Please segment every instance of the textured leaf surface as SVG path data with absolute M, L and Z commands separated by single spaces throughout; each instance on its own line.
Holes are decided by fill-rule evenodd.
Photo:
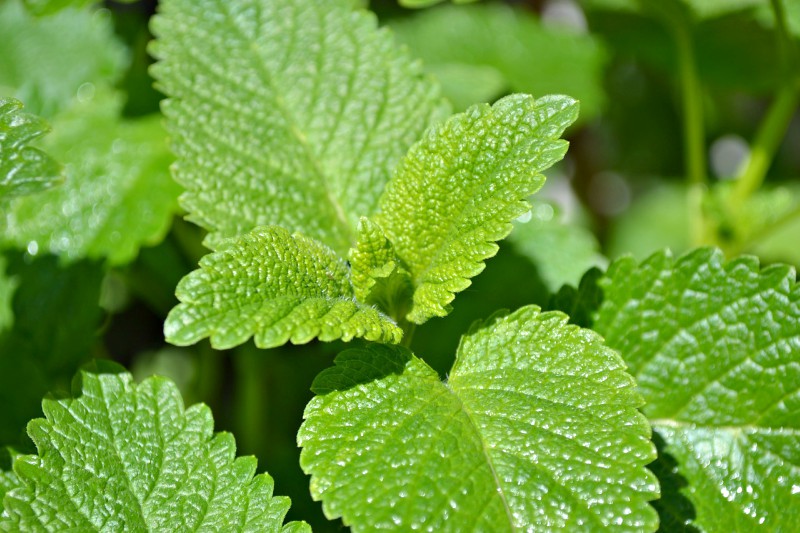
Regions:
M 113 37 L 113 29 L 109 13 L 102 11 L 93 13 L 88 11 L 66 10 L 49 17 L 38 19 L 29 14 L 19 0 L 4 0 L 0 6 L 0 96 L 12 96 L 24 102 L 28 112 L 48 118 L 67 108 L 73 99 L 84 97 L 95 89 L 116 81 L 125 63 L 125 48 Z
M 0 199 L 11 196 L 28 194 L 46 189 L 59 183 L 62 179 L 60 165 L 39 149 L 30 146 L 31 142 L 45 134 L 49 130 L 49 126 L 42 119 L 21 111 L 22 103 L 14 99 L 0 96 Z
M 344 256 L 353 242 L 359 217 L 371 214 L 392 168 L 427 126 L 446 110 L 435 85 L 422 74 L 421 67 L 395 45 L 388 31 L 376 29 L 376 19 L 362 10 L 353 11 L 349 0 L 236 0 L 229 2 L 185 0 L 167 0 L 160 5 L 161 15 L 154 19 L 153 29 L 158 38 L 151 50 L 161 61 L 153 70 L 161 88 L 170 98 L 163 107 L 178 159 L 174 175 L 188 189 L 181 201 L 193 220 L 210 231 L 207 242 L 214 249 L 226 238 L 239 235 L 261 225 L 279 225 L 315 238 Z
M 45 400 L 42 405 L 46 418 L 32 421 L 27 430 L 37 446 L 39 455 L 22 456 L 15 461 L 14 470 L 24 485 L 7 494 L 4 503 L 6 516 L 0 518 L 0 529 L 11 531 L 241 531 L 280 531 L 289 505 L 288 497 L 272 497 L 273 481 L 267 474 L 255 476 L 256 462 L 254 457 L 235 458 L 235 441 L 229 433 L 213 434 L 213 420 L 209 408 L 201 404 L 185 409 L 177 387 L 165 378 L 153 377 L 136 386 L 129 374 L 96 374 L 81 372 L 82 388 L 75 399 Z M 300 524 L 290 524 L 285 527 L 295 531 L 306 529 Z
M 563 157 L 568 144 L 558 138 L 575 119 L 578 111 L 578 103 L 569 97 L 551 96 L 538 99 L 525 95 L 511 95 L 492 105 L 477 105 L 427 132 L 424 138 L 414 145 L 400 165 L 380 200 L 380 213 L 375 217 L 414 281 L 413 306 L 407 317 L 413 322 L 421 323 L 434 316 L 445 316 L 455 293 L 469 286 L 469 279 L 484 270 L 483 261 L 497 253 L 496 242 L 511 232 L 513 220 L 530 209 L 527 198 L 544 184 L 542 172 Z
M 0 403 L 3 407 L 0 419 L 0 445 L 18 445 L 23 442 L 25 425 L 33 418 L 41 415 L 41 399 L 48 391 L 68 391 L 71 378 L 88 357 L 101 324 L 102 312 L 98 304 L 103 271 L 98 264 L 83 261 L 60 267 L 55 257 L 49 256 L 31 259 L 20 254 L 9 255 L 8 272 L 14 291 L 10 302 L 13 321 L 9 328 L 0 332 Z
M 447 5 L 419 12 L 390 23 L 400 41 L 408 45 L 414 55 L 422 59 L 427 70 L 440 80 L 445 95 L 462 109 L 474 103 L 490 101 L 508 92 L 528 93 L 538 96 L 549 94 L 568 94 L 581 102 L 581 120 L 591 119 L 599 113 L 604 103 L 603 85 L 605 53 L 599 42 L 589 35 L 582 35 L 556 28 L 546 28 L 529 10 L 496 3 L 480 3 L 466 6 Z M 482 92 L 468 93 L 480 87 Z M 469 97 L 482 99 L 469 101 Z
M 312 388 L 318 395 L 309 404 L 297 440 L 303 448 L 300 465 L 312 476 L 311 490 L 330 518 L 339 516 L 356 531 L 425 529 L 429 531 L 590 530 L 613 526 L 620 530 L 645 531 L 657 528 L 656 512 L 646 503 L 658 495 L 658 485 L 644 466 L 656 455 L 646 421 L 636 409 L 642 403 L 621 359 L 592 332 L 566 325 L 566 317 L 559 313 L 541 313 L 532 305 L 507 316 L 498 316 L 464 336 L 447 382 L 404 347 L 374 344 L 340 353 L 334 367 L 319 374 Z
M 509 241 L 517 252 L 532 260 L 537 267 L 538 273 L 551 291 L 555 292 L 565 284 L 578 285 L 583 274 L 592 267 L 605 266 L 606 262 L 599 252 L 599 246 L 592 232 L 577 223 L 564 221 L 554 207 L 544 202 L 538 202 L 532 210 L 530 218 L 523 222 L 519 220 L 514 224 L 514 229 L 509 236 Z
M 125 121 L 119 117 L 120 100 L 99 92 L 93 99 L 77 105 L 54 121 L 54 130 L 46 139 L 45 148 L 65 165 L 66 182 L 63 186 L 32 196 L 17 198 L 10 205 L 4 220 L 0 219 L 0 227 L 3 231 L 2 241 L 27 249 L 32 254 L 45 251 L 73 260 L 84 257 L 107 258 L 113 264 L 126 263 L 136 256 L 141 245 L 159 243 L 168 228 L 173 214 L 177 209 L 178 186 L 169 176 L 169 165 L 172 160 L 166 145 L 166 137 L 157 116 Z
M 325 245 L 298 234 L 292 235 L 285 229 L 275 226 L 258 229 L 235 240 L 225 250 L 205 256 L 200 263 L 200 268 L 186 276 L 177 287 L 176 294 L 181 303 L 171 311 L 165 324 L 165 335 L 168 341 L 180 345 L 192 344 L 208 336 L 216 348 L 229 348 L 240 344 L 253 336 L 257 346 L 264 348 L 279 346 L 289 341 L 298 344 L 317 338 L 326 341 L 358 337 L 385 342 L 398 342 L 403 334 L 393 321 L 373 308 L 355 301 L 346 263 Z
M 608 344 L 622 353 L 646 401 L 644 412 L 667 443 L 666 451 L 677 459 L 681 474 L 690 482 L 685 492 L 696 508 L 696 524 L 707 531 L 750 531 L 761 526 L 769 530 L 789 530 L 800 521 L 800 477 L 800 293 L 793 269 L 778 265 L 760 270 L 754 257 L 743 257 L 726 263 L 719 251 L 701 249 L 676 259 L 665 253 L 656 254 L 640 264 L 624 258 L 611 265 L 604 283 L 605 298 L 594 326 L 606 339 Z
M 350 252 L 351 275 L 355 296 L 359 301 L 377 305 L 398 321 L 403 319 L 407 311 L 407 306 L 412 294 L 411 277 L 409 272 L 402 267 L 391 244 L 377 224 L 365 217 L 359 222 L 356 246 Z

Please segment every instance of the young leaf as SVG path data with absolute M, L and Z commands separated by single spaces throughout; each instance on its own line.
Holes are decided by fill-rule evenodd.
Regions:
M 647 403 L 643 410 L 666 443 L 666 452 L 676 458 L 681 474 L 690 482 L 685 492 L 696 508 L 696 525 L 707 531 L 784 530 L 800 522 L 800 509 L 796 495 L 800 488 L 797 473 L 800 468 L 800 415 L 800 288 L 791 267 L 774 266 L 759 270 L 755 257 L 744 257 L 726 262 L 719 250 L 701 249 L 674 260 L 668 253 L 659 253 L 640 264 L 627 257 L 612 264 L 603 283 L 605 298 L 594 326 L 625 359 Z
M 102 11 L 92 13 L 86 10 L 66 10 L 49 17 L 38 19 L 26 11 L 20 0 L 3 0 L 0 6 L 0 96 L 12 96 L 25 103 L 28 112 L 48 118 L 53 117 L 68 107 L 73 100 L 84 98 L 93 91 L 116 81 L 125 66 L 126 50 L 114 37 L 113 25 L 109 13 Z
M 581 120 L 593 119 L 602 109 L 605 99 L 604 78 L 605 52 L 599 41 L 589 34 L 581 34 L 543 25 L 538 18 L 521 4 L 517 9 L 506 3 L 495 2 L 463 6 L 447 5 L 390 21 L 390 27 L 396 32 L 398 40 L 408 45 L 414 55 L 423 60 L 425 68 L 441 82 L 443 93 L 461 110 L 475 103 L 491 101 L 508 92 L 528 93 L 537 96 L 549 94 L 568 94 L 581 102 Z M 480 100 L 465 100 L 471 96 Z M 480 92 L 470 95 L 478 87 Z
M 170 177 L 168 168 L 171 161 L 159 116 L 126 121 L 119 117 L 121 102 L 119 97 L 99 92 L 94 98 L 74 106 L 55 120 L 53 133 L 46 138 L 45 148 L 65 165 L 66 182 L 63 186 L 35 195 L 15 199 L 9 206 L 7 217 L 0 219 L 1 241 L 27 249 L 32 253 L 47 251 L 71 261 L 81 258 L 107 258 L 110 263 L 122 265 L 137 256 L 140 245 L 160 242 L 167 230 L 176 207 L 179 187 Z
M 151 52 L 162 61 L 152 69 L 160 87 L 170 98 L 163 106 L 178 158 L 174 176 L 188 190 L 181 199 L 192 220 L 210 231 L 206 243 L 217 249 L 225 239 L 264 225 L 279 225 L 319 240 L 344 257 L 352 244 L 359 216 L 372 214 L 391 169 L 431 122 L 447 110 L 436 86 L 422 74 L 421 66 L 396 46 L 388 31 L 376 29 L 375 17 L 361 10 L 352 11 L 352 0 L 234 0 L 229 2 L 186 0 L 167 0 L 160 4 L 161 13 L 151 25 L 157 37 Z
M 5 512 L 0 518 L 0 529 L 8 531 L 123 531 L 309 531 L 308 526 L 296 523 L 281 526 L 289 505 L 288 497 L 272 497 L 273 481 L 267 474 L 255 476 L 256 462 L 254 457 L 235 458 L 235 441 L 229 433 L 213 434 L 213 420 L 209 408 L 201 404 L 185 409 L 177 387 L 166 378 L 152 377 L 136 386 L 129 374 L 96 374 L 85 371 L 81 373 L 82 388 L 75 391 L 76 398 L 61 400 L 45 399 L 42 404 L 46 419 L 36 419 L 29 424 L 28 431 L 40 455 L 21 456 L 14 462 L 14 469 L 22 486 L 7 493 L 4 501 Z
M 413 291 L 410 274 L 401 266 L 392 246 L 379 226 L 374 222 L 365 217 L 359 222 L 356 246 L 350 250 L 351 275 L 355 296 L 359 301 L 377 305 L 398 321 L 403 319 L 407 311 L 406 307 Z
M 0 96 L 0 200 L 11 196 L 28 194 L 46 189 L 59 183 L 62 179 L 60 165 L 42 151 L 28 145 L 49 131 L 49 127 L 42 119 L 21 111 L 22 103 L 14 99 Z
M 407 317 L 411 322 L 422 323 L 434 316 L 445 316 L 455 293 L 469 286 L 469 279 L 483 270 L 484 260 L 494 255 L 498 249 L 495 242 L 505 237 L 512 229 L 511 222 L 531 208 L 527 198 L 544 184 L 542 172 L 563 157 L 568 143 L 558 138 L 577 116 L 578 103 L 566 96 L 548 96 L 536 100 L 528 95 L 511 95 L 492 105 L 477 105 L 428 131 L 423 139 L 413 146 L 396 171 L 380 200 L 380 212 L 375 218 L 414 281 L 413 305 Z
M 655 512 L 646 502 L 658 496 L 658 484 L 644 467 L 655 455 L 648 424 L 636 408 L 642 403 L 621 359 L 593 333 L 567 324 L 565 314 L 541 312 L 531 305 L 506 316 L 497 316 L 464 336 L 447 382 L 404 347 L 374 344 L 340 353 L 334 367 L 320 374 L 311 388 L 318 394 L 306 407 L 305 420 L 298 434 L 303 469 L 312 476 L 311 490 L 329 518 L 340 517 L 356 531 L 393 530 L 557 530 L 592 530 L 613 526 L 621 530 L 652 531 L 658 526 Z
M 398 342 L 403 334 L 393 321 L 372 307 L 356 301 L 350 283 L 347 265 L 329 247 L 299 234 L 292 235 L 283 228 L 272 226 L 257 229 L 236 239 L 222 251 L 205 256 L 200 262 L 200 268 L 186 276 L 178 285 L 176 294 L 181 303 L 170 312 L 165 324 L 165 336 L 172 344 L 187 345 L 209 336 L 213 346 L 222 349 L 237 346 L 253 336 L 257 346 L 263 348 L 279 346 L 289 341 L 298 344 L 317 338 L 326 341 L 358 337 L 385 342 Z

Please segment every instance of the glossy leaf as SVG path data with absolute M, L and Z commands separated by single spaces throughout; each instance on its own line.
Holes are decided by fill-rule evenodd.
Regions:
M 602 44 L 590 35 L 543 25 L 536 16 L 522 6 L 517 8 L 501 3 L 478 3 L 464 6 L 446 5 L 412 14 L 390 23 L 399 40 L 409 46 L 413 53 L 424 61 L 425 69 L 441 81 L 444 94 L 454 102 L 459 110 L 475 103 L 490 102 L 509 92 L 528 93 L 538 97 L 548 94 L 568 94 L 581 102 L 581 121 L 596 117 L 603 107 L 605 98 L 603 84 L 606 55 Z
M 213 421 L 210 409 L 201 403 L 185 410 L 177 387 L 166 378 L 152 377 L 136 386 L 129 374 L 96 374 L 84 371 L 81 375 L 81 389 L 73 391 L 77 398 L 60 400 L 47 399 L 42 403 L 46 419 L 33 420 L 27 429 L 38 449 L 39 455 L 22 456 L 15 461 L 14 470 L 22 483 L 22 487 L 9 491 L 4 500 L 5 512 L 0 518 L 0 530 L 49 531 L 155 530 L 164 531 L 308 531 L 308 527 L 297 523 L 281 525 L 290 503 L 286 497 L 272 497 L 273 481 L 267 474 L 255 476 L 256 460 L 252 457 L 235 458 L 235 441 L 228 433 L 213 434 Z
M 50 128 L 42 119 L 21 111 L 22 103 L 14 99 L 0 96 L 0 200 L 13 196 L 34 193 L 51 187 L 63 181 L 60 165 L 40 149 L 30 146 L 31 142 L 48 132 Z
M 253 336 L 257 346 L 263 348 L 279 346 L 289 341 L 299 345 L 316 338 L 326 341 L 358 337 L 385 342 L 398 342 L 403 334 L 392 320 L 372 307 L 355 301 L 346 263 L 325 245 L 298 234 L 292 235 L 283 228 L 273 226 L 258 229 L 234 240 L 222 251 L 205 256 L 200 263 L 200 268 L 186 276 L 177 287 L 176 293 L 181 303 L 170 312 L 165 324 L 165 335 L 168 341 L 180 345 L 191 344 L 209 336 L 213 346 L 221 349 L 237 346 Z
M 428 131 L 423 139 L 413 146 L 398 168 L 380 200 L 380 213 L 375 217 L 405 268 L 410 272 L 414 285 L 413 305 L 407 317 L 411 322 L 422 323 L 434 316 L 444 316 L 455 294 L 469 286 L 469 280 L 484 269 L 483 261 L 497 253 L 497 242 L 511 232 L 513 220 L 530 209 L 527 198 L 544 184 L 542 172 L 563 157 L 568 144 L 558 138 L 577 116 L 578 103 L 569 97 L 551 96 L 538 99 L 525 95 L 511 95 L 492 105 L 477 105 Z
M 532 305 L 507 316 L 497 315 L 462 338 L 455 363 L 446 382 L 404 347 L 374 344 L 340 353 L 334 367 L 320 374 L 311 388 L 318 394 L 309 404 L 297 440 L 303 448 L 300 465 L 311 475 L 311 494 L 322 501 L 327 517 L 340 517 L 356 531 L 393 530 L 442 530 L 533 531 L 613 529 L 650 532 L 658 526 L 655 512 L 646 502 L 658 496 L 658 484 L 644 466 L 655 456 L 648 425 L 636 408 L 642 403 L 621 359 L 590 331 L 567 325 L 563 313 L 541 313 Z
M 152 26 L 157 38 L 151 52 L 162 61 L 152 70 L 161 89 L 170 97 L 163 107 L 178 159 L 174 176 L 187 190 L 181 201 L 192 220 L 210 231 L 206 241 L 213 249 L 221 246 L 223 239 L 245 233 L 259 225 L 279 225 L 319 240 L 344 257 L 354 241 L 359 217 L 372 214 L 390 171 L 427 126 L 447 110 L 435 84 L 423 76 L 420 65 L 395 44 L 388 31 L 377 29 L 374 15 L 351 8 L 352 0 L 236 0 L 229 2 L 185 0 L 164 1 Z
M 612 264 L 603 283 L 605 298 L 594 326 L 608 344 L 623 355 L 647 403 L 643 410 L 666 443 L 666 452 L 673 456 L 689 485 L 683 490 L 696 509 L 696 525 L 706 531 L 788 530 L 800 521 L 798 470 L 800 466 L 800 322 L 800 291 L 793 268 L 777 265 L 760 269 L 755 258 L 745 257 L 726 262 L 719 251 L 702 248 L 676 259 L 662 252 L 639 264 L 627 257 Z
M 125 48 L 114 38 L 111 18 L 107 11 L 66 10 L 49 17 L 37 18 L 28 13 L 20 0 L 4 0 L 0 5 L 0 74 L 0 96 L 12 96 L 25 103 L 26 111 L 50 119 L 71 105 L 72 100 L 88 98 L 96 90 L 100 90 L 118 79 L 126 62 Z
M 76 105 L 54 121 L 54 131 L 46 139 L 44 147 L 65 165 L 66 182 L 63 186 L 32 196 L 17 198 L 10 205 L 5 220 L 0 219 L 1 241 L 26 249 L 32 254 L 47 252 L 62 256 L 67 262 L 82 258 L 107 258 L 111 264 L 123 264 L 135 258 L 141 245 L 159 243 L 168 229 L 177 206 L 179 187 L 169 176 L 170 157 L 160 118 L 155 116 L 132 120 L 119 118 L 121 99 L 99 92 L 93 99 Z

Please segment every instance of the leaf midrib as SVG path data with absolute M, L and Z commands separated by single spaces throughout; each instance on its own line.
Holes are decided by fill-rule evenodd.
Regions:
M 324 174 L 310 147 L 303 137 L 305 136 L 298 127 L 299 123 L 287 108 L 282 98 L 274 98 L 272 103 L 289 126 L 286 130 L 301 148 L 317 178 L 319 185 L 323 188 L 335 215 L 340 230 L 343 230 L 343 235 L 345 242 L 336 243 L 337 249 L 344 245 L 343 249 L 344 253 L 354 240 L 353 232 L 348 222 L 342 206 L 331 190 Z M 265 67 L 265 62 L 262 56 L 262 48 L 258 46 L 249 47 L 258 60 L 251 62 L 259 75 L 270 88 L 276 96 L 282 94 L 271 74 Z M 233 17 L 226 8 L 227 2 L 217 0 L 217 4 L 225 14 L 230 24 L 235 30 L 237 36 L 242 43 L 247 43 L 248 39 L 243 33 Z

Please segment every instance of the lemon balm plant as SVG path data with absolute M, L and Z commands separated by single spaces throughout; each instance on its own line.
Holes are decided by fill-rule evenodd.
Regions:
M 205 231 L 200 261 L 174 288 L 178 301 L 164 319 L 164 337 L 175 346 L 205 345 L 214 350 L 264 350 L 290 344 L 349 342 L 316 378 L 296 436 L 302 468 L 325 515 L 359 531 L 653 530 L 672 527 L 710 530 L 785 529 L 799 518 L 800 292 L 791 266 L 761 267 L 753 256 L 726 259 L 717 248 L 699 247 L 677 258 L 664 251 L 639 262 L 626 256 L 587 274 L 577 288 L 565 287 L 546 304 L 493 312 L 465 328 L 444 378 L 428 362 L 437 355 L 413 340 L 419 326 L 447 318 L 519 218 L 525 218 L 548 170 L 568 151 L 563 132 L 578 118 L 579 103 L 570 96 L 511 94 L 454 114 L 440 86 L 374 16 L 353 0 L 163 0 L 151 22 L 155 86 L 164 93 L 161 119 L 124 117 L 102 61 L 91 84 L 81 78 L 75 103 L 29 89 L 34 110 L 53 121 L 48 135 L 44 121 L 23 110 L 17 98 L 0 100 L 5 241 L 26 248 L 27 255 L 9 259 L 0 302 L 1 350 L 34 358 L 73 339 L 26 344 L 41 309 L 17 296 L 41 266 L 39 248 L 59 255 L 78 281 L 96 279 L 102 269 L 88 258 L 119 268 L 137 256 L 139 246 L 162 239 L 178 195 L 185 217 Z M 78 373 L 67 398 L 49 397 L 27 429 L 36 453 L 9 452 L 14 467 L 2 471 L 3 530 L 308 530 L 304 522 L 283 523 L 290 504 L 250 457 L 237 457 L 232 435 L 215 432 L 210 409 L 201 403 L 186 409 L 175 382 L 152 376 L 137 384 L 126 369 L 98 360 Z M 36 376 L 57 383 L 59 358 L 51 357 Z M 29 2 L 34 11 L 56 10 L 56 2 Z M 166 177 L 167 143 L 175 158 Z M 105 27 L 95 14 L 86 24 Z

